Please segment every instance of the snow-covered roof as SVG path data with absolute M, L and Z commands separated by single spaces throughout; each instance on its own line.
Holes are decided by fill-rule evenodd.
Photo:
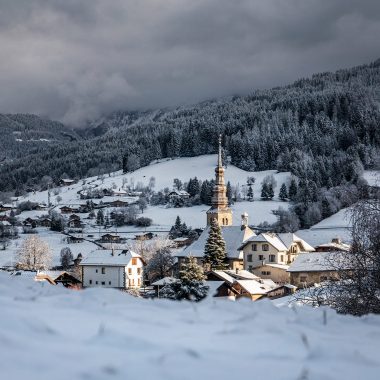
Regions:
M 233 270 L 225 270 L 226 273 L 234 278 L 239 279 L 259 279 L 259 277 L 252 273 L 246 270 L 237 270 L 239 271 Z
M 129 250 L 114 250 L 101 249 L 90 252 L 90 254 L 81 261 L 80 265 L 94 265 L 117 266 L 127 266 L 132 258 L 141 258 L 141 256 L 134 252 Z
M 289 267 L 289 265 L 281 264 L 271 263 L 267 263 L 264 265 L 262 266 L 267 266 L 280 269 L 287 270 Z
M 288 272 L 299 272 L 326 271 L 335 270 L 342 267 L 349 269 L 349 264 L 347 258 L 348 258 L 347 253 L 339 252 L 314 252 L 310 253 L 302 253 L 298 254 L 293 263 L 289 267 Z
M 11 226 L 11 223 L 7 221 L 0 221 L 0 225 L 3 226 Z
M 275 285 L 277 284 L 271 285 L 271 284 L 254 280 L 237 280 L 234 282 L 240 285 L 240 286 L 250 294 L 265 294 L 279 286 Z
M 340 243 L 334 242 L 328 242 L 330 243 L 320 244 L 317 247 L 316 245 L 316 250 L 326 248 L 328 248 L 332 250 L 338 250 L 349 251 L 350 247 L 350 245 L 345 243 L 339 242 Z
M 227 273 L 225 272 L 227 271 L 219 270 L 215 270 L 211 272 L 213 273 L 218 277 L 223 280 L 231 284 L 235 281 L 235 279 Z
M 239 226 L 221 226 L 222 235 L 226 244 L 226 249 L 228 258 L 242 258 L 242 255 L 239 249 L 243 242 L 244 241 L 255 234 L 251 229 L 247 228 L 243 228 L 243 229 Z M 198 239 L 189 246 L 185 248 L 182 252 L 180 252 L 175 256 L 182 257 L 187 257 L 191 255 L 195 257 L 203 257 L 205 245 L 207 241 L 209 234 L 209 227 L 207 227 L 202 233 Z
M 303 251 L 314 251 L 313 247 L 293 233 L 278 233 L 280 234 L 272 233 L 262 233 L 256 236 L 253 236 L 247 240 L 243 243 L 241 248 L 243 248 L 246 244 L 250 243 L 261 242 L 266 242 L 270 244 L 279 251 L 288 251 L 293 243 L 299 243 L 301 246 Z
M 153 286 L 164 286 L 164 285 L 173 283 L 177 281 L 178 281 L 178 279 L 171 277 L 164 277 L 164 278 L 157 281 L 151 284 Z

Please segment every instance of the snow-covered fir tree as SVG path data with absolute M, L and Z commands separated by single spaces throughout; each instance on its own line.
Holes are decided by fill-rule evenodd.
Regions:
M 203 262 L 212 269 L 224 269 L 228 268 L 226 248 L 225 242 L 222 233 L 221 229 L 217 222 L 213 219 L 210 224 L 209 235 L 206 242 L 204 255 Z
M 187 261 L 188 262 L 182 264 L 178 280 L 165 286 L 160 292 L 160 297 L 175 300 L 182 300 L 184 299 L 198 302 L 207 296 L 209 287 L 203 283 L 205 278 L 203 268 L 197 264 L 197 261 L 195 257 L 190 256 Z

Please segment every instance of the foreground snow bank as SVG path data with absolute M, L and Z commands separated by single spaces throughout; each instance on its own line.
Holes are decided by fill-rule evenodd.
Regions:
M 199 304 L 179 303 L 161 300 L 155 301 L 141 300 L 111 289 L 94 289 L 76 292 L 20 278 L 14 278 L 0 272 L 0 365 L 2 378 L 21 379 L 201 379 L 354 379 L 358 378 L 377 379 L 380 368 L 380 316 L 370 316 L 359 318 L 337 315 L 331 310 L 327 310 L 327 325 L 323 324 L 323 309 L 276 307 L 269 301 L 255 302 L 233 302 L 209 299 Z

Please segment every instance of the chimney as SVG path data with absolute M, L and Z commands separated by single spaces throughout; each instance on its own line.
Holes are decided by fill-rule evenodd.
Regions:
M 246 228 L 248 225 L 248 214 L 249 213 L 245 212 L 241 215 L 241 228 L 242 230 Z
M 336 237 L 332 239 L 332 243 L 339 244 L 341 244 L 341 239 L 338 237 Z
M 236 275 L 237 274 L 239 273 L 239 269 L 237 267 L 235 270 Z

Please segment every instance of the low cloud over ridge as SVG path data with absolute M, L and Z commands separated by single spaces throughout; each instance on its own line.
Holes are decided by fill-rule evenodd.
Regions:
M 130 0 L 33 0 L 10 1 L 0 0 L 0 113 L 29 112 L 52 117 L 73 125 L 82 125 L 85 121 L 119 109 L 154 108 L 195 102 L 208 98 L 237 93 L 247 93 L 256 88 L 265 88 L 287 83 L 312 73 L 346 67 L 368 62 L 380 56 L 379 46 L 380 26 L 380 2 L 376 0 L 235 0 L 148 0 L 144 1 Z

